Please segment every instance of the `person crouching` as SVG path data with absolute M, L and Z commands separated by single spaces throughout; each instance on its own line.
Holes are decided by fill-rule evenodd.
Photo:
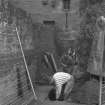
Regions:
M 51 83 L 55 84 L 54 85 L 53 89 L 51 90 L 49 94 L 49 98 L 52 98 L 50 97 L 54 96 L 55 93 L 55 97 L 53 97 L 53 99 L 61 101 L 66 100 L 68 97 L 69 99 L 70 92 L 71 92 L 74 85 L 74 77 L 68 73 L 62 72 L 58 72 L 56 73 L 52 76 L 50 84 Z

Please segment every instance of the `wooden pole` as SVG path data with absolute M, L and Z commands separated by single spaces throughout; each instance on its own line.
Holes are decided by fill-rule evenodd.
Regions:
M 68 11 L 66 11 L 65 13 L 66 19 L 65 26 L 66 32 L 68 29 Z
M 98 48 L 101 61 L 100 62 L 100 69 L 99 67 L 100 71 L 100 83 L 99 87 L 100 85 L 99 94 L 99 105 L 102 105 L 102 95 L 103 81 L 103 61 L 104 47 L 104 38 L 105 30 L 104 32 L 105 28 L 105 17 L 104 16 L 100 16 L 97 20 L 97 26 L 99 27 L 97 27 L 99 30 L 100 33 L 99 36 L 100 34 L 99 39 L 99 44 Z
M 100 78 L 99 89 L 99 105 L 102 105 L 102 88 L 103 82 L 102 84 L 103 80 L 103 61 L 104 47 L 104 38 L 105 30 L 104 32 L 105 28 L 105 17 L 104 16 L 100 16 L 97 20 L 96 24 L 97 28 L 97 29 L 99 32 L 98 40 L 97 45 L 97 50 L 96 57 L 97 55 L 96 60 L 97 63 L 96 66 L 97 67 Z
M 16 27 L 17 36 L 20 46 L 23 58 L 27 72 L 30 82 L 31 86 L 34 96 L 35 100 L 37 100 L 37 97 L 34 89 L 33 84 L 31 80 L 31 78 L 28 68 L 25 57 L 22 45 L 19 34 L 18 29 Z
M 57 73 L 57 70 L 58 72 L 57 67 L 53 54 L 51 54 L 52 62 L 53 60 L 54 67 L 56 71 Z
M 102 105 L 102 76 L 100 76 L 100 83 L 99 96 L 99 105 Z
M 99 39 L 99 44 L 98 48 L 99 52 L 100 60 L 99 64 L 100 62 L 99 67 L 100 65 L 99 70 L 100 81 L 99 85 L 100 89 L 99 87 L 99 105 L 102 105 L 102 86 L 103 72 L 103 59 L 104 45 L 104 31 L 100 31 L 99 36 L 100 34 Z

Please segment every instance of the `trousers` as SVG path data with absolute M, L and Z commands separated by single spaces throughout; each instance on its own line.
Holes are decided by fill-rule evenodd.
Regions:
M 74 79 L 71 79 L 67 81 L 65 84 L 62 85 L 60 94 L 59 94 L 59 98 L 57 100 L 60 100 L 61 101 L 65 100 L 65 99 L 69 98 L 69 96 L 73 88 L 74 85 Z M 57 90 L 56 90 L 57 91 Z M 56 93 L 57 93 L 57 92 Z

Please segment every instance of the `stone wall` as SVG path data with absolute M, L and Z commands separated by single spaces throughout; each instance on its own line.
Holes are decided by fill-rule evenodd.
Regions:
M 0 12 L 2 14 L 0 22 L 0 105 L 10 105 L 8 104 L 15 105 L 21 105 L 29 103 L 34 97 L 33 98 L 33 93 L 30 84 L 29 79 L 27 74 L 25 65 L 23 59 L 22 53 L 20 47 L 20 46 L 17 35 L 16 28 L 17 26 L 19 33 L 20 37 L 26 58 L 28 63 L 28 57 L 29 59 L 31 55 L 32 57 L 33 51 L 33 45 L 32 40 L 33 32 L 31 27 L 31 23 L 30 19 L 27 14 L 23 15 L 25 12 L 20 9 L 13 6 L 7 2 L 8 5 L 7 8 L 4 7 L 5 3 L 1 5 L 1 9 L 2 8 Z M 30 63 L 28 67 L 31 72 L 32 67 Z

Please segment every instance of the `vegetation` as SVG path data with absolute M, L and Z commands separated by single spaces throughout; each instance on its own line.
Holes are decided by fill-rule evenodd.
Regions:
M 80 24 L 80 33 L 79 44 L 79 48 L 80 48 L 78 52 L 79 53 L 80 67 L 82 64 L 83 69 L 85 69 L 86 70 L 88 62 L 88 57 L 89 59 L 91 49 L 92 43 L 94 39 L 94 37 L 97 31 L 96 25 L 96 21 L 98 17 L 105 14 L 104 10 L 105 12 L 104 6 L 102 2 L 104 1 L 102 0 L 80 0 L 80 7 L 79 9 L 80 15 L 83 19 Z

